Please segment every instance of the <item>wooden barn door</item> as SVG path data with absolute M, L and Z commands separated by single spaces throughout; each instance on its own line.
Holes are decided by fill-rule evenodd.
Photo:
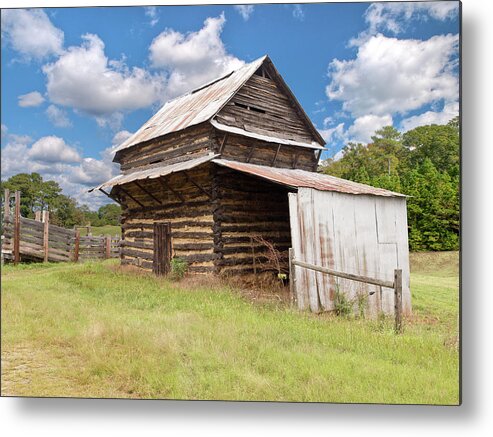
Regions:
M 170 223 L 154 223 L 154 247 L 153 268 L 153 272 L 157 275 L 167 275 L 170 271 L 170 264 L 172 252 L 171 245 L 171 228 Z

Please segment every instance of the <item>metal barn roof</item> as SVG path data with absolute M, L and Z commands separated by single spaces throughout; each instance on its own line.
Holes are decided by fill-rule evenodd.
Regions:
M 158 178 L 194 168 L 209 162 L 237 171 L 262 178 L 266 180 L 296 189 L 300 187 L 311 188 L 323 191 L 331 191 L 349 194 L 361 195 L 362 194 L 389 197 L 408 197 L 399 193 L 354 182 L 328 175 L 296 169 L 290 169 L 270 167 L 221 159 L 216 159 L 221 155 L 215 154 L 208 155 L 175 164 L 161 166 L 117 176 L 106 182 L 89 190 L 89 192 L 100 189 L 104 190 L 135 181 Z
M 170 165 L 156 167 L 149 169 L 134 172 L 123 175 L 119 175 L 100 185 L 89 190 L 90 193 L 94 190 L 113 188 L 112 187 L 125 184 L 133 181 L 158 178 L 179 172 L 189 170 L 212 160 L 221 155 L 214 154 L 210 154 L 201 157 Z
M 276 144 L 281 144 L 302 147 L 308 148 L 316 150 L 324 150 L 324 147 L 319 144 L 315 142 L 309 143 L 305 143 L 293 140 L 283 139 L 277 137 L 269 136 L 248 131 L 235 127 L 225 125 L 218 122 L 214 120 L 211 120 L 211 124 L 217 129 L 221 131 L 239 135 L 264 141 Z
M 323 174 L 296 169 L 290 169 L 270 167 L 221 159 L 212 159 L 213 163 L 238 171 L 255 176 L 296 189 L 300 187 L 316 189 L 322 191 L 333 191 L 342 193 L 359 195 L 363 194 L 390 197 L 406 197 L 405 195 L 387 190 L 370 186 Z
M 263 64 L 267 61 L 279 83 L 289 95 L 299 109 L 300 114 L 305 120 L 314 135 L 320 142 L 311 144 L 321 148 L 325 142 L 313 125 L 294 95 L 284 81 L 282 77 L 277 71 L 268 56 L 264 56 L 232 72 L 182 96 L 169 101 L 136 132 L 124 142 L 113 150 L 115 153 L 146 141 L 196 125 L 203 122 L 210 121 L 229 101 L 247 81 Z M 245 135 L 246 130 L 240 134 Z

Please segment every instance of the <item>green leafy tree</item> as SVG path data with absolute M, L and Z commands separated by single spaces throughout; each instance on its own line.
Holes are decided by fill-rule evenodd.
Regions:
M 120 221 L 121 212 L 121 208 L 119 205 L 112 203 L 114 204 L 108 204 L 100 207 L 98 211 L 98 215 L 101 225 L 118 225 Z
M 402 143 L 409 153 L 409 166 L 420 166 L 426 159 L 430 159 L 433 164 L 439 172 L 446 171 L 453 174 L 457 173 L 459 162 L 459 134 L 458 129 L 453 125 L 431 125 L 418 127 L 409 131 L 404 134 Z

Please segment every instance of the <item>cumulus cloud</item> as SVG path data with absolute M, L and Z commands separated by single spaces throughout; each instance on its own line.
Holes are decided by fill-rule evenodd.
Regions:
M 33 92 L 18 96 L 18 105 L 21 107 L 36 107 L 42 104 L 45 100 L 43 96 L 37 91 L 33 91 Z
M 72 124 L 68 117 L 67 112 L 62 109 L 54 105 L 49 105 L 45 112 L 48 118 L 55 126 L 60 127 L 68 127 L 72 126 Z
M 319 133 L 329 146 L 331 142 L 341 140 L 345 140 L 346 134 L 344 128 L 345 123 L 340 123 L 333 127 L 326 127 L 323 129 L 319 129 Z
M 145 15 L 150 18 L 150 22 L 149 23 L 151 27 L 154 27 L 159 21 L 158 12 L 156 7 L 154 6 L 149 6 L 151 7 L 146 7 L 144 8 L 145 12 Z
M 394 34 L 397 34 L 405 30 L 411 20 L 418 20 L 425 21 L 431 18 L 442 21 L 456 17 L 458 13 L 459 1 L 431 1 L 423 2 L 390 2 L 372 3 L 365 12 L 365 20 L 369 25 L 368 34 L 374 34 L 380 31 L 388 31 Z
M 44 11 L 40 9 L 2 9 L 1 18 L 2 37 L 10 44 L 12 48 L 18 52 L 26 59 L 42 59 L 48 56 L 53 55 L 60 54 L 62 50 L 64 38 L 64 33 L 53 25 Z
M 74 46 L 63 52 L 55 62 L 46 65 L 42 68 L 47 80 L 47 93 L 51 101 L 56 104 L 72 108 L 94 116 L 103 117 L 119 111 L 141 109 L 154 103 L 162 93 L 162 79 L 157 75 L 152 75 L 143 69 L 135 67 L 129 69 L 123 61 L 110 61 L 105 55 L 103 41 L 95 34 L 84 34 L 82 46 Z
M 68 146 L 62 138 L 51 136 L 39 138 L 35 143 L 28 135 L 7 135 L 7 144 L 2 149 L 2 177 L 6 178 L 22 172 L 37 172 L 42 175 L 45 180 L 53 180 L 59 183 L 63 190 L 64 194 L 74 197 L 80 204 L 85 203 L 96 209 L 100 206 L 108 202 L 107 196 L 87 192 L 88 188 L 103 182 L 118 174 L 118 166 L 112 162 L 111 146 L 100 153 L 101 159 L 81 157 L 73 147 Z
M 329 66 L 329 76 L 331 80 L 325 91 L 329 99 L 342 101 L 343 110 L 350 112 L 355 118 L 369 114 L 380 116 L 397 113 L 403 114 L 439 100 L 454 101 L 458 99 L 458 78 L 454 70 L 457 64 L 458 35 L 438 35 L 424 41 L 409 39 L 402 40 L 378 34 L 365 41 L 359 48 L 355 59 L 343 60 L 334 59 Z
M 218 17 L 207 18 L 199 31 L 183 34 L 171 29 L 167 29 L 155 38 L 152 42 L 149 49 L 149 56 L 152 66 L 157 69 L 162 69 L 168 73 L 164 98 L 166 100 L 187 92 L 242 66 L 244 62 L 233 56 L 228 54 L 220 36 L 226 20 L 223 13 Z
M 349 128 L 346 135 L 347 135 L 348 141 L 366 144 L 371 141 L 371 136 L 374 135 L 375 131 L 385 126 L 388 126 L 393 124 L 392 116 L 388 114 L 380 116 L 369 114 L 356 118 L 353 123 Z
M 112 147 L 117 147 L 133 135 L 134 134 L 126 130 L 121 130 L 114 135 L 112 141 Z
M 244 20 L 245 21 L 247 22 L 254 10 L 254 5 L 235 5 L 234 7 Z
M 459 102 L 447 102 L 444 106 L 442 111 L 427 111 L 421 114 L 417 115 L 404 119 L 401 123 L 401 127 L 403 131 L 407 131 L 415 128 L 415 127 L 432 124 L 446 124 L 454 117 L 458 116 L 459 112 Z
M 47 136 L 40 139 L 33 144 L 28 154 L 29 158 L 35 161 L 47 163 L 71 163 L 80 162 L 81 158 L 78 152 L 73 148 L 67 145 L 63 139 L 55 136 Z

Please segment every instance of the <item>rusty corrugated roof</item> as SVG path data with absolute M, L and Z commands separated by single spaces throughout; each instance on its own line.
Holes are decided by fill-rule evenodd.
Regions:
M 296 169 L 290 169 L 270 167 L 221 159 L 213 159 L 212 162 L 225 167 L 248 174 L 256 176 L 276 183 L 295 188 L 303 187 L 316 189 L 322 191 L 333 191 L 343 193 L 359 195 L 363 194 L 390 197 L 406 197 L 405 195 L 387 190 L 370 186 L 323 174 Z
M 137 171 L 123 175 L 119 175 L 100 185 L 89 190 L 90 193 L 94 190 L 111 188 L 118 185 L 122 185 L 137 180 L 152 179 L 183 171 L 189 170 L 212 160 L 221 155 L 213 154 L 208 154 L 208 155 L 170 165 L 164 165 L 145 170 Z
M 268 56 L 264 56 L 236 70 L 221 78 L 168 102 L 136 132 L 113 151 L 116 152 L 138 144 L 209 120 L 231 99 L 238 90 L 255 72 Z
M 213 119 L 211 122 L 212 126 L 221 131 L 235 134 L 252 138 L 271 143 L 288 145 L 308 148 L 316 150 L 324 150 L 324 147 L 317 142 L 307 143 L 286 139 L 260 134 L 235 127 L 222 124 Z

